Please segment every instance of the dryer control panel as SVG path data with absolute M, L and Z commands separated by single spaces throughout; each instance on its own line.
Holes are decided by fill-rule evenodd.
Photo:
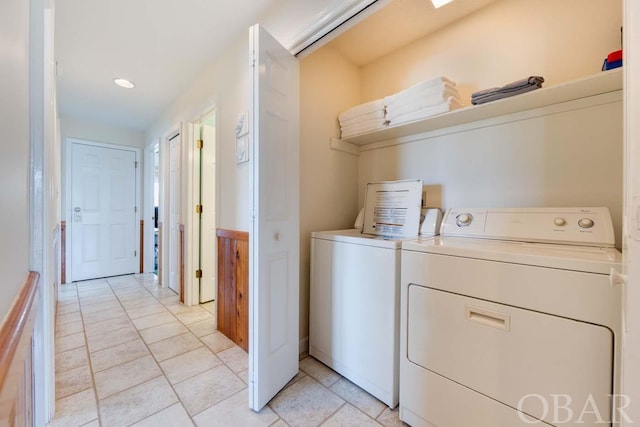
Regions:
M 614 247 L 615 241 L 612 221 L 609 211 L 606 207 L 584 208 L 576 207 L 569 208 L 452 208 L 447 211 L 442 222 L 440 234 L 444 236 L 453 236 L 529 242 L 540 242 L 602 247 Z

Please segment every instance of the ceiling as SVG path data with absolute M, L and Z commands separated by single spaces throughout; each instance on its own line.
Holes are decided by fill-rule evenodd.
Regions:
M 278 4 L 279 0 L 61 0 L 56 2 L 55 47 L 57 66 L 57 95 L 59 115 L 143 131 L 147 130 L 157 118 L 201 72 L 208 65 L 232 42 L 244 33 L 268 9 Z M 490 0 L 457 0 L 436 10 L 428 0 L 395 0 L 330 43 L 358 65 L 364 65 L 388 53 L 494 1 Z M 113 78 L 126 78 L 136 83 L 135 89 L 123 89 L 113 83 Z
M 61 0 L 56 2 L 55 17 L 55 50 L 58 74 L 57 81 L 57 95 L 59 115 L 72 117 L 144 131 L 196 76 L 221 53 L 228 44 L 246 31 L 269 8 L 280 0 Z M 121 76 L 136 83 L 135 89 L 122 89 L 112 82 Z
M 497 0 L 457 0 L 436 9 L 429 0 L 395 0 L 390 3 L 329 43 L 357 66 L 363 66 L 411 42 L 419 39 L 459 19 L 496 1 Z

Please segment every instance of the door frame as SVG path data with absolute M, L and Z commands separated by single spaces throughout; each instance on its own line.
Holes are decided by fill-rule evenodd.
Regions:
M 215 99 L 210 99 L 197 115 L 188 122 L 188 137 L 187 174 L 188 178 L 187 199 L 187 207 L 190 213 L 187 217 L 186 240 L 185 245 L 187 249 L 185 264 L 185 272 L 186 270 L 184 305 L 200 305 L 199 296 L 200 291 L 198 282 L 194 273 L 198 266 L 197 257 L 199 246 L 199 219 L 194 207 L 198 203 L 200 186 L 196 155 L 198 150 L 195 144 L 197 140 L 196 130 L 208 116 L 215 113 L 215 156 L 216 160 L 215 181 L 215 203 L 213 208 L 215 212 L 215 221 L 216 229 L 220 225 L 218 213 L 220 200 L 220 169 L 218 161 L 220 152 L 218 143 L 220 135 L 219 122 Z M 217 302 L 217 298 L 213 300 Z
M 160 149 L 160 140 L 157 138 L 144 148 L 144 206 L 143 210 L 144 222 L 144 242 L 143 273 L 151 273 L 155 270 L 153 268 L 154 254 L 154 241 L 153 237 L 154 231 L 153 223 L 154 199 L 154 155 L 156 146 Z M 160 170 L 159 172 L 159 181 L 160 179 Z
M 134 152 L 137 164 L 135 171 L 136 182 L 135 183 L 135 198 L 137 208 L 135 214 L 135 220 L 134 225 L 136 230 L 135 235 L 136 259 L 138 266 L 140 257 L 140 246 L 139 229 L 142 207 L 142 191 L 143 189 L 141 177 L 142 166 L 142 149 L 135 147 L 104 143 L 72 137 L 65 138 L 65 156 L 66 166 L 64 171 L 65 179 L 65 202 L 63 209 L 62 217 L 69 225 L 67 235 L 71 236 L 71 229 L 72 225 L 71 218 L 72 202 L 71 198 L 72 190 L 72 158 L 73 144 L 80 144 L 103 148 L 116 149 Z M 71 283 L 73 275 L 71 257 L 71 248 L 72 244 L 71 239 L 67 239 L 69 243 L 66 246 L 64 255 L 65 259 L 67 283 Z
M 637 117 L 640 110 L 640 80 L 636 77 L 640 62 L 640 45 L 634 42 L 640 32 L 640 7 L 635 0 L 623 0 L 624 34 L 624 116 L 624 196 L 623 241 L 623 269 L 626 276 L 626 282 L 623 286 L 623 328 L 622 395 L 631 405 L 624 410 L 632 421 L 628 423 L 624 418 L 620 425 L 627 426 L 640 419 L 640 408 L 636 403 L 640 397 L 640 371 L 638 364 L 640 357 L 640 293 L 637 285 L 640 284 L 640 264 L 637 260 L 640 253 L 640 226 L 638 225 L 640 214 L 640 163 L 637 159 L 637 155 L 640 151 L 640 128 L 637 124 Z

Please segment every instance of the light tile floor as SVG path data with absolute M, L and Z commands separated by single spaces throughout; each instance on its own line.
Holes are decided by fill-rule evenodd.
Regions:
M 400 426 L 397 410 L 393 411 L 361 389 L 310 356 L 300 360 L 300 372 L 261 412 L 255 413 L 247 408 L 247 353 L 216 330 L 213 303 L 187 308 L 170 289 L 159 288 L 154 274 L 122 276 L 74 283 L 60 287 L 56 327 L 56 414 L 49 426 L 238 426 Z

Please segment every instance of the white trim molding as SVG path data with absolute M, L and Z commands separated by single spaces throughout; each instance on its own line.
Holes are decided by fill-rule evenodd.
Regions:
M 70 284 L 73 280 L 73 267 L 71 259 L 71 221 L 72 199 L 71 195 L 72 187 L 71 177 L 72 175 L 72 150 L 73 144 L 81 144 L 99 147 L 129 151 L 134 151 L 137 165 L 135 172 L 136 178 L 135 189 L 136 205 L 138 208 L 136 212 L 135 221 L 136 232 L 135 235 L 136 259 L 136 267 L 139 263 L 140 251 L 138 250 L 140 246 L 139 231 L 138 229 L 140 221 L 142 208 L 142 175 L 141 171 L 143 167 L 142 162 L 142 157 L 143 149 L 136 147 L 105 143 L 71 137 L 65 138 L 64 151 L 66 162 L 64 173 L 66 182 L 64 190 L 66 195 L 61 219 L 66 221 L 68 225 L 66 250 L 64 255 L 66 262 L 66 282 Z
M 298 57 L 303 57 L 355 25 L 371 14 L 388 4 L 391 0 L 343 0 L 343 1 L 319 13 L 313 20 L 314 24 L 303 30 L 286 45 L 287 49 L 294 55 Z M 320 39 L 324 39 L 322 43 L 317 43 Z

